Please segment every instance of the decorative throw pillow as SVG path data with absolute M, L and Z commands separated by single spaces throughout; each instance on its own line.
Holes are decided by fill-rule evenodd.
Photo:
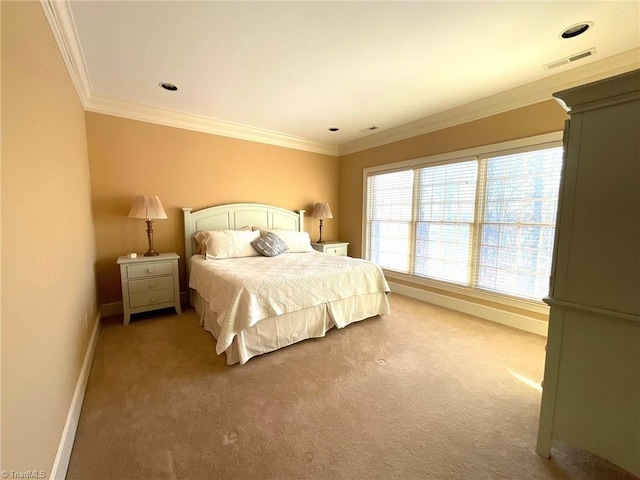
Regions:
M 261 235 L 265 235 L 270 232 L 275 234 L 282 239 L 289 248 L 289 253 L 296 253 L 313 252 L 314 250 L 311 244 L 309 234 L 306 232 L 302 232 L 290 230 L 280 230 L 261 230 Z
M 236 258 L 258 256 L 256 250 L 251 246 L 251 242 L 260 236 L 260 231 L 242 230 L 221 230 L 213 231 L 203 232 L 206 257 L 215 259 Z
M 289 248 L 283 240 L 275 234 L 271 232 L 268 232 L 251 242 L 252 247 L 263 256 L 272 257 L 276 256 L 289 250 Z

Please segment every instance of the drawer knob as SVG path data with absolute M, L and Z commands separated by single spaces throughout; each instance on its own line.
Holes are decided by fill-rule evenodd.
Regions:
M 156 303 L 157 299 L 156 298 L 152 298 L 150 301 L 150 303 Z
M 152 268 L 148 268 L 147 271 L 149 273 L 153 273 L 154 271 L 154 269 Z
M 148 286 L 149 289 L 151 289 L 155 288 L 155 284 L 153 283 L 149 283 Z

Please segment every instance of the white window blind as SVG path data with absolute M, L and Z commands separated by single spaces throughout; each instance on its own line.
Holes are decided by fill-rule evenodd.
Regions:
M 481 170 L 485 179 L 484 189 L 479 195 L 483 211 L 480 221 L 480 246 L 479 250 L 477 286 L 489 290 L 527 298 L 539 299 L 547 295 L 548 291 L 563 150 L 559 147 L 489 158 L 481 160 Z
M 379 174 L 368 178 L 367 226 L 368 258 L 377 263 L 382 267 L 391 270 L 408 273 L 410 269 L 412 215 L 413 169 L 395 172 Z
M 466 285 L 470 284 L 470 265 L 476 189 L 477 165 L 476 160 L 472 160 L 417 169 L 417 217 L 415 239 L 414 274 Z
M 368 258 L 388 270 L 528 300 L 540 300 L 548 293 L 559 186 L 563 155 L 562 147 L 531 147 L 528 151 L 472 157 L 433 165 L 418 164 L 399 171 L 377 171 L 367 176 L 365 250 Z

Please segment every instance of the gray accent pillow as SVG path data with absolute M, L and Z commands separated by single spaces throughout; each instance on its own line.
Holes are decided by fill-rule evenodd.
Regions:
M 289 250 L 289 248 L 283 240 L 275 234 L 271 232 L 267 232 L 250 243 L 253 248 L 259 253 L 264 256 L 273 257 Z

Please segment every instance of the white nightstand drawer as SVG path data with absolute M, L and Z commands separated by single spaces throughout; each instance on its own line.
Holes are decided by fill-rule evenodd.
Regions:
M 331 255 L 342 256 L 347 256 L 348 252 L 348 247 L 349 243 L 347 242 L 331 241 L 333 242 L 315 243 L 311 244 L 314 249 L 320 252 Z
M 134 293 L 129 295 L 130 308 L 134 308 L 151 305 L 174 302 L 174 289 L 163 289 L 163 290 L 143 292 L 141 293 Z
M 161 277 L 137 280 L 133 280 L 129 281 L 129 290 L 130 294 L 141 293 L 143 292 L 154 291 L 165 289 L 173 289 L 174 280 L 172 276 L 164 276 L 166 277 Z
M 170 274 L 173 273 L 173 267 L 172 262 L 157 262 L 132 265 L 128 265 L 126 269 L 127 271 L 127 278 L 141 278 L 145 277 Z
M 347 246 L 342 246 L 338 247 L 329 247 L 325 248 L 325 253 L 333 255 L 346 256 L 347 254 Z

